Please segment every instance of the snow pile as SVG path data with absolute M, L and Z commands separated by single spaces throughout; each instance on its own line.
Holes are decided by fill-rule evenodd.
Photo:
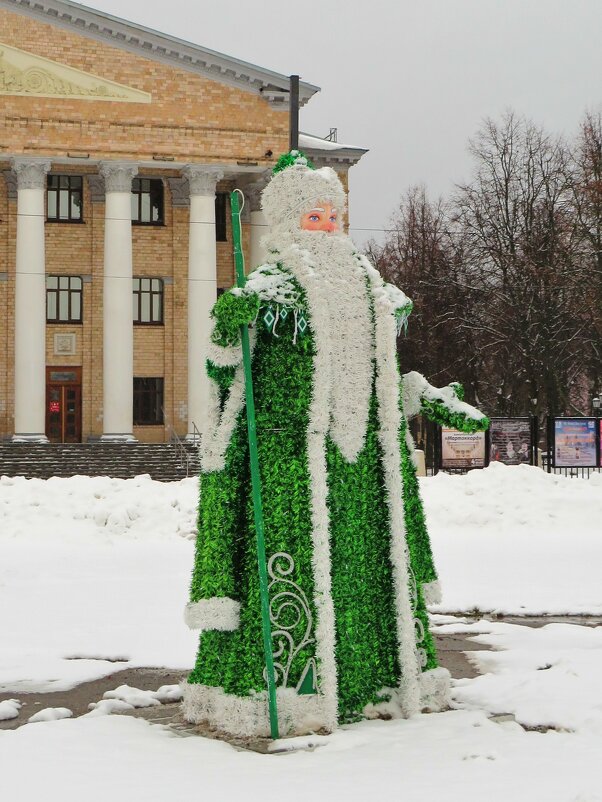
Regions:
M 183 696 L 182 690 L 180 685 L 162 685 L 154 694 L 155 698 L 159 700 L 163 704 L 182 701 L 181 700 Z
M 513 713 L 519 723 L 530 728 L 551 728 L 570 731 L 593 732 L 602 737 L 602 697 L 599 690 L 602 671 L 602 626 L 592 627 L 553 623 L 537 628 L 495 622 L 481 621 L 474 624 L 445 624 L 435 627 L 440 634 L 464 632 L 475 642 L 485 644 L 496 651 L 468 651 L 469 658 L 483 675 L 470 680 L 454 681 L 454 701 L 467 709 L 485 709 L 493 713 Z
M 188 538 L 194 538 L 198 482 L 195 478 L 169 483 L 153 481 L 147 474 L 126 480 L 104 477 L 75 476 L 70 478 L 34 479 L 28 480 L 22 477 L 0 477 L 0 537 L 34 540 L 57 538 L 64 542 L 73 539 L 80 543 L 83 539 L 108 540 L 116 536 L 121 543 L 125 540 L 172 538 L 173 534 Z
M 20 708 L 22 707 L 22 702 L 16 699 L 8 699 L 6 700 L 0 701 L 0 721 L 10 720 L 18 717 Z
M 44 708 L 33 715 L 28 719 L 28 723 L 32 723 L 54 721 L 69 718 L 73 716 L 73 712 L 70 709 L 62 707 L 54 708 Z
M 88 706 L 91 712 L 85 715 L 92 716 L 107 715 L 126 712 L 139 708 L 158 706 L 164 703 L 177 702 L 182 699 L 182 692 L 179 685 L 163 685 L 156 691 L 144 690 L 126 685 L 121 685 L 113 690 L 105 692 L 102 700 L 96 703 L 92 703 Z
M 141 690 L 137 688 L 126 685 L 122 685 L 113 690 L 105 692 L 103 696 L 104 699 L 118 699 L 130 705 L 134 708 L 141 708 L 153 706 L 158 706 L 162 703 L 155 697 L 155 692 L 147 690 Z
M 193 560 L 193 541 L 198 483 L 194 478 L 175 483 L 161 483 L 143 475 L 129 480 L 94 477 L 42 480 L 1 477 L 0 482 L 0 676 L 0 691 L 11 689 L 26 691 L 64 690 L 129 666 L 188 668 L 194 663 L 196 636 L 183 624 L 182 613 L 186 603 Z
M 510 467 L 497 463 L 484 470 L 474 470 L 465 475 L 440 474 L 420 480 L 434 553 L 443 591 L 442 604 L 432 608 L 438 611 L 492 611 L 517 614 L 602 614 L 600 567 L 602 563 L 602 474 L 594 473 L 589 480 L 550 475 L 537 468 L 523 465 Z
M 133 705 L 118 699 L 103 699 L 98 702 L 89 704 L 90 713 L 84 714 L 88 717 L 93 716 L 101 716 L 114 714 L 118 714 L 134 710 Z

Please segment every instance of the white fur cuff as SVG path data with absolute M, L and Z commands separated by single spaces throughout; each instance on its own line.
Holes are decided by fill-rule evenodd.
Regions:
M 206 350 L 206 356 L 208 360 L 221 367 L 234 367 L 242 362 L 242 350 L 241 346 L 219 346 L 209 341 Z
M 205 631 L 211 630 L 226 631 L 233 631 L 239 628 L 240 620 L 240 603 L 228 597 L 214 597 L 207 599 L 203 599 L 197 602 L 191 602 L 186 605 L 184 616 L 185 622 L 190 629 Z

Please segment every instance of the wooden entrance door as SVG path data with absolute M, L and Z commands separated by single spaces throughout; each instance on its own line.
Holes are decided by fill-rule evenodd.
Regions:
M 46 434 L 50 442 L 61 443 L 70 443 L 81 442 L 81 426 L 82 410 L 81 387 L 81 368 L 53 368 L 47 368 L 46 399 Z

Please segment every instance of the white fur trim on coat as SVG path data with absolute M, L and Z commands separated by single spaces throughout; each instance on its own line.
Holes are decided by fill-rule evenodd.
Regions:
M 396 324 L 393 305 L 379 273 L 362 257 L 374 294 L 376 358 L 376 393 L 378 402 L 379 440 L 381 446 L 391 535 L 390 557 L 393 571 L 398 646 L 401 675 L 399 694 L 399 701 L 406 717 L 420 711 L 420 657 L 417 649 L 414 619 L 410 589 L 410 564 L 406 536 L 403 496 L 404 492 L 399 441 L 402 419 L 400 404 L 400 378 L 397 362 L 396 339 Z
M 279 260 L 291 273 L 305 292 L 316 353 L 321 355 L 320 360 L 314 359 L 313 393 L 319 395 L 315 403 L 320 405 L 328 433 L 348 462 L 354 462 L 365 444 L 374 369 L 374 347 L 369 292 L 366 281 L 366 271 L 358 259 L 353 244 L 348 237 L 330 235 L 323 232 L 302 231 L 293 236 L 281 235 L 273 243 L 280 242 L 280 251 L 272 257 Z
M 240 603 L 228 597 L 212 597 L 187 604 L 184 613 L 185 622 L 190 629 L 205 631 L 213 630 L 222 631 L 235 631 L 240 625 Z
M 222 688 L 183 682 L 180 687 L 183 693 L 183 713 L 186 720 L 193 723 L 205 723 L 236 736 L 245 737 L 251 736 L 266 737 L 270 736 L 269 708 L 266 691 L 261 691 L 245 697 L 225 693 Z M 299 695 L 294 688 L 276 688 L 279 729 L 281 737 L 307 734 L 323 729 L 331 731 L 336 727 L 336 716 L 333 722 L 328 698 L 317 694 L 309 695 Z
M 237 366 L 234 378 L 229 390 L 223 410 L 221 408 L 220 389 L 215 381 L 209 381 L 209 389 L 204 428 L 201 434 L 201 441 L 199 453 L 202 473 L 224 470 L 226 452 L 236 425 L 239 415 L 245 404 L 245 391 L 243 363 Z M 249 331 L 251 351 L 253 351 L 256 340 L 256 333 L 254 329 Z
M 419 707 L 421 712 L 440 712 L 450 708 L 450 674 L 447 669 L 439 667 L 424 672 L 419 676 L 420 696 Z M 383 688 L 378 695 L 387 700 L 367 705 L 363 711 L 364 716 L 369 719 L 382 718 L 397 718 L 404 717 L 404 700 L 402 691 L 398 688 Z
M 208 342 L 206 349 L 206 356 L 208 360 L 221 367 L 233 367 L 239 365 L 242 361 L 242 350 L 241 346 L 219 346 L 212 342 Z

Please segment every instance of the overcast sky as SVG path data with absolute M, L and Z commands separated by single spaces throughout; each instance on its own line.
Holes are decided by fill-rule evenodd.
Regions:
M 355 240 L 361 243 L 371 235 L 360 228 L 384 229 L 402 194 L 413 184 L 424 183 L 432 194 L 446 194 L 471 171 L 466 142 L 487 115 L 498 119 L 509 107 L 554 131 L 572 134 L 586 109 L 598 109 L 602 103 L 602 0 L 309 0 L 294 3 L 283 0 L 169 0 L 163 4 L 144 0 L 82 0 L 92 7 L 285 74 L 295 73 L 322 89 L 301 112 L 300 130 L 322 136 L 337 126 L 340 142 L 371 149 L 351 173 L 351 223 Z

